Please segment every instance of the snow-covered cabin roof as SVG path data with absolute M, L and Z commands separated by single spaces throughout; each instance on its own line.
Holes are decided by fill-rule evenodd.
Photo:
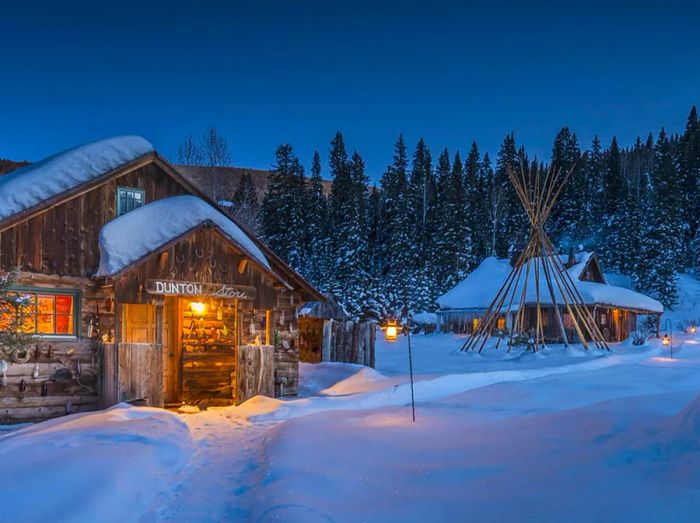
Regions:
M 190 195 L 183 195 L 157 200 L 127 213 L 105 224 L 101 230 L 99 239 L 100 263 L 96 276 L 108 276 L 113 275 L 180 236 L 205 223 L 211 223 L 218 227 L 224 235 L 265 268 L 270 269 L 269 261 L 253 240 L 237 225 L 222 213 L 200 198 Z
M 324 294 L 325 301 L 312 301 L 304 303 L 299 309 L 299 315 L 316 318 L 342 320 L 346 320 L 350 319 L 350 315 L 345 310 L 337 301 L 332 294 Z
M 31 165 L 16 170 L 0 178 L 0 221 L 33 207 L 43 201 L 59 195 L 154 151 L 153 146 L 143 138 L 136 136 L 120 136 L 89 143 L 51 156 Z
M 509 260 L 488 257 L 468 277 L 437 299 L 440 309 L 477 310 L 488 309 L 512 269 Z M 656 300 L 635 291 L 603 282 L 582 281 L 581 277 L 592 256 L 591 253 L 583 252 L 576 255 L 574 264 L 566 269 L 580 293 L 585 303 L 603 305 L 659 313 L 663 312 L 663 305 Z M 535 271 L 533 266 L 528 277 L 525 304 L 536 303 Z M 544 274 L 540 263 L 540 303 L 551 304 L 551 297 L 546 287 Z M 520 297 L 525 283 L 525 273 L 523 273 L 516 289 L 516 296 Z M 559 304 L 564 303 L 561 294 L 555 285 L 555 298 Z M 568 256 L 560 256 L 563 265 L 567 262 Z M 514 302 L 510 310 L 517 310 L 518 304 Z

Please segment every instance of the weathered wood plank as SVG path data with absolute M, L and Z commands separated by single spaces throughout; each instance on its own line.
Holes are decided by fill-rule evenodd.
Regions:
M 263 345 L 259 346 L 245 345 L 239 348 L 238 352 L 237 367 L 238 371 L 237 375 L 236 404 L 240 404 L 256 395 L 263 395 L 273 397 L 275 392 L 274 383 L 275 352 L 274 347 Z

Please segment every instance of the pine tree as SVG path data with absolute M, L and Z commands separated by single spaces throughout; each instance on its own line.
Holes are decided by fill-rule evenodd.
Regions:
M 414 239 L 416 243 L 416 253 L 412 279 L 413 283 L 411 287 L 411 302 L 415 311 L 428 311 L 434 309 L 437 290 L 432 279 L 434 268 L 432 262 L 433 242 L 435 234 L 436 188 L 432 168 L 431 154 L 423 139 L 419 139 L 413 156 L 409 190 L 412 208 L 415 216 Z
M 622 242 L 621 236 L 626 232 L 622 229 L 625 221 L 622 203 L 625 197 L 626 189 L 622 171 L 622 165 L 621 152 L 614 136 L 606 155 L 603 182 L 602 222 L 598 248 L 601 263 L 606 270 L 620 272 L 623 264 L 623 258 L 628 254 L 621 250 Z
M 234 206 L 231 213 L 238 221 L 246 225 L 255 233 L 259 232 L 259 221 L 260 205 L 252 178 L 251 174 L 246 171 L 241 178 L 237 188 L 233 195 L 233 200 Z
M 568 180 L 560 196 L 548 222 L 552 230 L 552 235 L 556 243 L 562 247 L 573 246 L 582 240 L 581 231 L 579 225 L 585 209 L 585 192 L 586 184 L 581 167 L 581 153 L 576 136 L 567 126 L 560 130 L 555 139 L 553 146 L 551 162 L 553 168 L 561 170 L 561 176 L 568 176 Z
M 301 272 L 305 272 L 303 267 L 305 250 L 304 189 L 305 185 L 304 170 L 298 158 L 294 155 L 293 148 L 288 144 L 283 144 L 276 149 L 276 161 L 270 176 L 267 194 L 263 202 L 261 219 L 263 235 L 270 247 L 292 267 Z
M 690 259 L 700 254 L 690 250 L 690 242 L 696 238 L 700 229 L 700 120 L 697 108 L 693 106 L 688 117 L 685 130 L 679 141 L 677 156 L 677 167 L 680 183 L 683 188 L 680 204 L 684 234 L 683 241 L 684 251 L 690 254 Z
M 19 275 L 19 270 L 14 270 L 0 277 L 0 326 L 0 352 L 11 361 L 17 361 L 19 354 L 23 354 L 36 339 L 33 334 L 26 332 L 23 328 L 31 318 L 32 310 L 27 297 L 15 291 L 13 287 L 17 282 Z
M 583 160 L 583 178 L 585 181 L 583 213 L 581 217 L 580 226 L 582 230 L 582 237 L 585 238 L 584 244 L 589 243 L 596 244 L 596 241 L 601 231 L 600 225 L 604 214 L 603 175 L 605 167 L 604 160 L 604 156 L 599 138 L 595 136 L 592 142 L 591 147 L 585 154 Z
M 326 198 L 323 192 L 323 186 L 321 174 L 321 162 L 319 152 L 315 151 L 313 157 L 311 171 L 311 176 L 306 185 L 306 225 L 305 230 L 306 236 L 305 243 L 307 247 L 308 265 L 308 271 L 305 275 L 315 286 L 324 291 L 329 291 L 326 287 L 330 272 L 330 266 L 329 259 L 330 255 L 329 236 L 329 230 L 327 222 L 328 211 Z
M 381 178 L 382 196 L 382 214 L 383 230 L 382 253 L 384 280 L 384 295 L 388 302 L 386 308 L 391 314 L 397 315 L 405 305 L 411 307 L 411 277 L 416 258 L 416 245 L 413 239 L 413 217 L 410 205 L 408 174 L 408 161 L 406 147 L 402 134 L 396 142 L 392 163 Z
M 526 218 L 509 177 L 507 169 L 511 168 L 517 171 L 521 168 L 522 157 L 516 148 L 514 134 L 510 133 L 504 139 L 498 153 L 493 186 L 491 192 L 492 201 L 490 206 L 491 210 L 493 225 L 496 229 L 495 254 L 500 258 L 508 257 L 512 249 L 517 247 L 524 241 L 523 234 L 524 225 Z M 527 162 L 523 165 L 527 167 Z
M 471 269 L 475 268 L 489 253 L 487 238 L 484 234 L 487 226 L 486 218 L 487 212 L 485 203 L 484 184 L 482 179 L 483 167 L 476 142 L 473 142 L 466 161 L 465 170 L 465 217 L 468 234 L 471 239 L 472 247 L 468 264 Z
M 365 187 L 366 177 L 364 170 L 364 162 L 359 154 L 355 153 L 349 162 L 342 134 L 338 132 L 332 141 L 329 158 L 330 168 L 333 180 L 329 204 L 330 246 L 333 263 L 333 275 L 330 279 L 329 286 L 332 292 L 352 315 L 361 313 L 362 304 L 360 299 L 363 265 L 365 256 L 364 245 L 365 238 L 362 228 L 362 213 L 365 207 L 364 194 L 358 187 Z
M 653 170 L 653 192 L 648 201 L 646 212 L 649 219 L 641 240 L 641 250 L 644 254 L 640 258 L 637 274 L 637 286 L 643 291 L 658 299 L 667 307 L 672 308 L 677 300 L 677 270 L 679 266 L 682 244 L 680 223 L 681 217 L 678 203 L 681 191 L 670 141 L 664 129 L 662 129 L 656 143 Z

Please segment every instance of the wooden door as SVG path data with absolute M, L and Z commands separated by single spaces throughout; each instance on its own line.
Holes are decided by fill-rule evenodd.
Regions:
M 177 297 L 168 297 L 164 300 L 163 329 L 163 383 L 164 403 L 178 403 L 180 399 L 179 377 L 180 371 L 179 344 L 179 306 Z
M 155 333 L 155 306 L 148 304 L 125 304 L 123 309 L 124 311 L 124 330 L 123 341 L 127 343 L 154 343 Z

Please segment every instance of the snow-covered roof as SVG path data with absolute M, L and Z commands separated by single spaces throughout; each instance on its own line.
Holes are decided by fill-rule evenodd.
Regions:
M 204 223 L 213 223 L 232 241 L 260 264 L 269 269 L 269 262 L 258 246 L 240 227 L 219 211 L 203 200 L 195 196 L 185 195 L 160 199 L 125 214 L 105 224 L 101 230 L 99 240 L 100 254 L 100 264 L 96 276 L 108 276 L 114 274 L 178 237 Z
M 512 269 L 509 260 L 489 257 L 464 280 L 436 300 L 441 309 L 482 310 L 490 306 Z M 574 264 L 566 270 L 573 280 L 585 303 L 611 306 L 653 312 L 663 312 L 662 304 L 647 296 L 629 289 L 604 283 L 583 281 L 580 278 L 592 255 L 591 253 L 578 253 Z M 528 277 L 525 304 L 536 303 L 536 281 L 534 265 L 532 265 Z M 551 304 L 552 300 L 546 285 L 545 276 L 540 263 L 540 303 Z M 517 310 L 518 304 L 525 282 L 525 272 L 523 272 L 516 288 L 516 297 L 510 310 Z M 554 284 L 555 298 L 560 305 L 564 303 L 558 287 Z M 560 256 L 562 263 L 566 262 L 568 256 Z
M 136 136 L 120 136 L 89 143 L 54 155 L 0 177 L 0 221 L 28 209 L 48 199 L 70 190 L 153 151 L 153 146 L 143 138 Z

